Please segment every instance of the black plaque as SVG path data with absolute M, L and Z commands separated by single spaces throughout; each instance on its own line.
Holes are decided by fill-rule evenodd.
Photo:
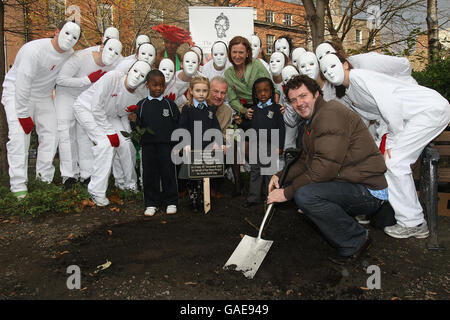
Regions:
M 215 150 L 213 156 L 210 151 L 191 151 L 191 162 L 188 166 L 188 174 L 189 178 L 209 178 L 222 177 L 224 176 L 225 168 L 223 161 L 223 152 L 220 150 Z

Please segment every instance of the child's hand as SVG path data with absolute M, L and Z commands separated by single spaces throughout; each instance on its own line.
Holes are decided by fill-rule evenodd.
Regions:
M 240 116 L 238 115 L 234 115 L 233 118 L 233 120 L 236 125 L 240 125 L 242 122 L 242 120 Z
M 129 113 L 128 116 L 129 121 L 132 122 L 136 122 L 137 118 L 137 115 L 134 113 Z
M 225 154 L 226 150 L 226 145 L 222 145 L 221 148 L 222 146 L 222 150 Z
M 281 104 L 280 110 L 281 114 L 283 114 L 284 116 L 285 111 L 285 107 L 282 105 Z
M 248 108 L 246 114 L 245 112 L 245 117 L 250 120 L 252 119 L 253 111 L 253 109 L 252 108 Z

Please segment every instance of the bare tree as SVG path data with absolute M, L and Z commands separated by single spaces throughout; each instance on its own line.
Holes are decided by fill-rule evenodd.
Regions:
M 438 25 L 437 4 L 437 0 L 427 0 L 427 18 L 426 16 L 428 35 L 428 54 L 429 62 L 437 61 L 439 60 L 440 52 L 439 32 Z
M 7 133 L 8 131 L 4 106 L 0 104 L 0 175 L 7 175 L 8 171 L 8 166 L 6 153 Z M 4 84 L 3 83 L 5 76 L 6 67 L 5 64 L 4 38 L 4 20 L 5 8 L 3 0 L 0 5 L 0 68 L 0 83 Z M 2 95 L 2 91 L 3 87 L 0 87 L 0 96 Z

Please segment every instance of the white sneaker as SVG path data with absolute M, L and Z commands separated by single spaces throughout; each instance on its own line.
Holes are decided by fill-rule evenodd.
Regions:
M 173 214 L 177 213 L 177 206 L 175 205 L 169 205 L 168 207 L 167 205 L 166 213 L 169 214 Z
M 96 196 L 92 194 L 90 194 L 92 200 L 97 206 L 101 206 L 100 207 L 109 205 L 110 203 L 108 199 L 109 198 Z
M 145 216 L 152 216 L 156 213 L 157 209 L 157 207 L 147 207 L 144 213 Z
M 419 238 L 426 238 L 429 236 L 429 232 L 428 228 L 427 223 L 425 220 L 423 223 L 415 227 L 403 227 L 398 224 L 398 223 L 392 226 L 389 226 L 384 228 L 384 232 L 390 236 L 396 238 L 400 238 L 400 239 L 412 237 Z
M 358 215 L 356 216 L 355 217 L 355 218 L 359 224 L 364 225 L 366 225 L 370 223 L 370 219 L 368 215 Z

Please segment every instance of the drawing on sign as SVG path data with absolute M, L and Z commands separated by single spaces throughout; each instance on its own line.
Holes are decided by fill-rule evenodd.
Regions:
M 229 18 L 223 14 L 223 12 L 216 18 L 215 23 L 215 27 L 218 39 L 219 38 L 224 38 L 226 37 L 226 33 L 225 33 L 230 27 Z

